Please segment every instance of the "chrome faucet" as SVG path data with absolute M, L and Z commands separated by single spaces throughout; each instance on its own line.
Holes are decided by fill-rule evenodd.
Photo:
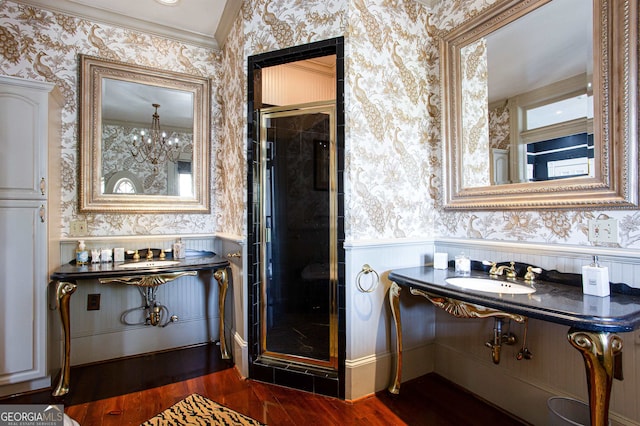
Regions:
M 498 266 L 494 263 L 493 262 L 492 267 L 488 274 L 493 275 L 491 276 L 502 275 L 506 270 L 506 274 L 507 278 L 516 278 L 515 262 L 511 261 L 509 266 L 505 265 Z

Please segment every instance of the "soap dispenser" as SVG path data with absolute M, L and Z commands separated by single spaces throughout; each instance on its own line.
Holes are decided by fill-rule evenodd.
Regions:
M 181 259 L 185 258 L 185 247 L 182 241 L 183 240 L 179 238 L 177 242 L 173 244 L 173 258 L 176 259 Z
M 87 249 L 86 248 L 85 243 L 83 240 L 79 240 L 78 245 L 76 251 L 76 265 L 84 265 L 88 263 L 89 259 L 89 253 Z
M 463 253 L 455 256 L 455 271 L 456 275 L 466 276 L 470 275 L 471 265 L 470 258 Z
M 583 294 L 605 297 L 610 295 L 610 288 L 608 268 L 599 265 L 597 256 L 593 256 L 593 263 L 582 267 Z

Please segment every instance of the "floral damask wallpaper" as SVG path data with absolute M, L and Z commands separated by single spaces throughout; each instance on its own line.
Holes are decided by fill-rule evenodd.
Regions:
M 462 105 L 462 139 L 464 164 L 462 166 L 462 182 L 465 187 L 480 187 L 490 185 L 489 166 L 490 153 L 489 148 L 488 87 L 487 53 L 486 41 L 484 37 L 476 42 L 461 49 L 461 64 L 463 80 L 461 95 L 465 101 Z
M 100 214 L 82 215 L 77 212 L 78 198 L 78 118 L 78 54 L 85 54 L 179 72 L 210 77 L 219 77 L 220 53 L 209 49 L 185 44 L 155 36 L 69 16 L 4 0 L 0 0 L 0 73 L 7 75 L 54 83 L 59 87 L 64 97 L 65 102 L 62 112 L 62 149 L 60 182 L 62 187 L 62 236 L 68 236 L 70 221 L 76 218 L 87 219 L 90 236 L 215 232 L 216 226 L 214 218 L 209 215 L 176 215 Z M 212 100 L 212 141 L 214 154 L 219 127 L 218 117 L 221 107 L 218 97 Z M 220 79 L 213 78 L 213 91 L 217 90 Z M 216 159 L 212 158 L 211 164 L 216 165 Z
M 509 149 L 510 145 L 510 117 L 508 105 L 505 103 L 489 110 L 489 140 L 490 148 L 505 149 Z
M 217 78 L 225 83 L 220 85 L 217 94 L 217 100 L 221 106 L 217 120 L 220 124 L 220 134 L 216 155 L 219 159 L 211 173 L 215 176 L 213 192 L 215 196 L 213 200 L 218 232 L 239 236 L 246 235 L 246 178 L 247 174 L 246 145 L 246 89 L 247 85 L 246 74 L 246 65 L 244 51 L 243 18 L 243 11 L 234 24 L 228 36 L 221 55 L 221 64 Z
M 640 215 L 633 212 L 549 211 L 483 212 L 445 212 L 442 208 L 442 161 L 439 55 L 436 37 L 440 31 L 451 29 L 495 1 L 441 1 L 433 11 L 412 0 L 347 0 L 337 1 L 289 0 L 285 1 L 245 0 L 242 12 L 223 50 L 223 68 L 230 84 L 223 87 L 225 136 L 220 154 L 228 160 L 217 162 L 227 168 L 219 182 L 224 184 L 225 201 L 232 200 L 224 217 L 218 217 L 219 223 L 226 222 L 229 229 L 246 231 L 243 214 L 245 201 L 239 194 L 244 192 L 245 145 L 245 134 L 246 58 L 251 55 L 343 35 L 345 39 L 346 156 L 346 231 L 348 240 L 366 240 L 441 236 L 586 245 L 587 220 L 603 213 L 620 219 L 621 247 L 637 245 L 640 222 Z M 498 113 L 491 118 L 508 124 L 508 117 Z
M 431 155 L 429 151 L 438 149 L 438 139 L 430 138 L 427 131 L 432 115 L 439 114 L 431 97 L 429 70 L 434 64 L 428 49 L 428 37 L 424 31 L 427 14 L 426 7 L 412 0 L 288 0 L 282 1 L 244 0 L 241 22 L 237 22 L 223 50 L 223 67 L 225 75 L 242 76 L 242 86 L 224 87 L 223 127 L 227 135 L 221 143 L 223 149 L 236 152 L 232 156 L 236 169 L 247 160 L 233 145 L 245 140 L 245 124 L 246 104 L 242 92 L 246 86 L 246 58 L 252 55 L 340 36 L 345 36 L 345 95 L 347 123 L 345 165 L 346 233 L 348 239 L 404 238 L 431 234 L 428 229 L 433 229 L 433 196 L 439 181 L 433 168 L 439 155 Z M 235 203 L 226 207 L 238 213 L 246 202 L 233 195 L 240 193 L 240 182 L 246 186 L 243 175 L 231 180 L 228 175 L 221 179 Z M 229 99 L 242 100 L 242 109 L 237 102 L 230 103 Z M 238 229 L 238 219 L 233 226 Z
M 435 173 L 439 165 L 438 155 L 439 143 L 429 135 L 433 116 L 439 113 L 433 101 L 434 84 L 429 74 L 432 58 L 429 48 L 429 36 L 425 29 L 428 17 L 426 7 L 414 1 L 354 0 L 349 2 L 345 79 L 347 106 L 346 166 L 347 170 L 346 225 L 347 238 L 357 240 L 407 238 L 429 235 L 433 227 L 434 192 L 439 183 Z
M 636 211 L 543 211 L 445 212 L 442 208 L 442 175 L 444 168 L 442 152 L 439 59 L 436 35 L 457 25 L 495 2 L 491 0 L 455 0 L 438 2 L 433 10 L 413 0 L 244 0 L 243 8 L 221 52 L 183 44 L 162 38 L 19 5 L 7 0 L 0 0 L 0 73 L 58 83 L 65 95 L 62 171 L 64 232 L 68 230 L 69 221 L 77 216 L 77 122 L 77 53 L 84 53 L 213 77 L 212 140 L 212 215 L 129 215 L 94 215 L 87 217 L 92 235 L 179 232 L 219 232 L 246 236 L 246 58 L 250 55 L 339 36 L 345 36 L 346 166 L 346 232 L 348 240 L 398 239 L 440 236 L 587 245 L 587 220 L 604 214 L 619 220 L 620 247 L 640 248 L 640 213 Z

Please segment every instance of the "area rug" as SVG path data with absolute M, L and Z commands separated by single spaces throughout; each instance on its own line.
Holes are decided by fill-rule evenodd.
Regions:
M 219 404 L 203 396 L 196 394 L 192 394 L 144 423 L 140 426 L 153 426 L 164 425 L 168 426 L 185 425 L 235 425 L 260 426 L 262 423 Z

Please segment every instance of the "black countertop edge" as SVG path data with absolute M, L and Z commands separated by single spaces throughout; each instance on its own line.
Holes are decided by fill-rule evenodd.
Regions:
M 412 271 L 433 267 L 424 267 L 397 269 L 390 272 L 389 279 L 401 286 L 411 287 L 425 291 L 430 294 L 437 296 L 445 297 L 493 309 L 507 313 L 513 313 L 536 319 L 574 327 L 580 330 L 602 332 L 632 332 L 640 323 L 640 300 L 633 297 L 634 301 L 627 301 L 625 295 L 615 295 L 605 299 L 612 299 L 624 305 L 636 304 L 637 308 L 630 309 L 628 314 L 620 316 L 591 316 L 583 314 L 578 314 L 557 308 L 528 304 L 529 295 L 510 295 L 502 296 L 498 294 L 458 288 L 453 286 L 429 282 L 409 276 Z M 544 284 L 557 287 L 561 290 L 557 293 L 541 292 L 545 297 L 553 297 L 555 304 L 562 304 L 563 293 L 573 296 L 579 293 L 582 298 L 582 290 L 561 284 L 537 281 L 536 285 Z M 444 271 L 441 280 L 456 276 L 452 268 Z M 487 278 L 487 275 L 473 271 L 471 276 Z M 536 293 L 530 296 L 536 297 Z M 600 302 L 599 298 L 594 300 Z
M 197 256 L 188 256 L 182 259 L 176 259 L 168 258 L 164 260 L 156 259 L 151 260 L 154 262 L 160 263 L 164 261 L 177 261 L 180 263 L 159 267 L 139 268 L 127 269 L 119 267 L 122 265 L 147 261 L 144 257 L 138 261 L 112 262 L 81 265 L 76 265 L 74 261 L 61 266 L 50 275 L 50 279 L 56 281 L 70 281 L 86 279 L 149 275 L 161 273 L 167 273 L 193 271 L 216 270 L 224 268 L 230 265 L 230 261 L 211 252 L 211 255 Z

